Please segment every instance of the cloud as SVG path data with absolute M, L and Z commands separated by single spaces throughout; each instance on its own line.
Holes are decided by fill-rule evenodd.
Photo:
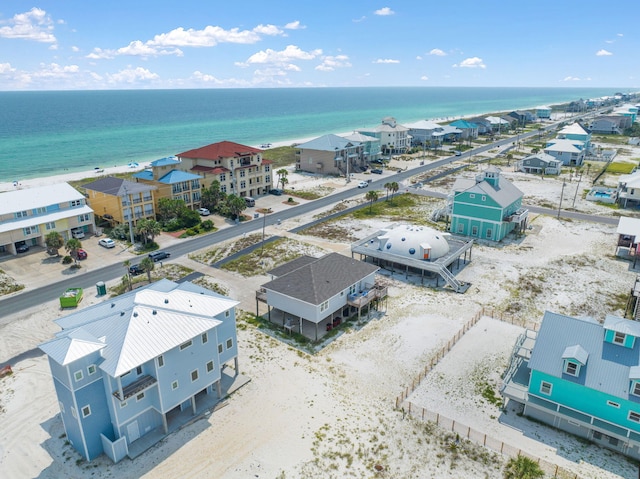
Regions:
M 482 59 L 478 57 L 471 57 L 464 60 L 458 64 L 454 64 L 453 67 L 468 68 L 478 68 L 485 69 L 486 65 L 484 64 Z
M 237 28 L 226 30 L 218 26 L 207 26 L 201 30 L 189 29 L 185 30 L 182 26 L 167 33 L 157 35 L 151 40 L 147 42 L 149 45 L 169 47 L 209 47 L 214 46 L 220 43 L 227 43 L 250 44 L 258 42 L 260 38 L 259 32 L 252 30 L 240 30 Z M 262 30 L 264 26 L 257 27 Z
M 191 78 L 199 82 L 218 85 L 221 86 L 249 86 L 251 82 L 244 80 L 232 78 L 228 79 L 220 79 L 214 76 L 215 75 L 205 74 L 199 71 L 195 71 Z
M 252 55 L 244 62 L 239 62 L 235 64 L 238 66 L 247 66 L 251 64 L 270 64 L 291 67 L 290 63 L 294 61 L 307 60 L 311 60 L 322 54 L 322 50 L 318 49 L 309 51 L 303 51 L 298 46 L 292 45 L 288 45 L 284 50 L 278 51 L 271 49 L 262 50 Z
M 447 54 L 442 50 L 437 48 L 433 48 L 429 53 L 429 55 L 442 56 L 446 56 Z
M 71 50 L 74 52 L 79 52 L 80 50 L 80 48 L 76 46 L 71 46 Z
M 562 80 L 563 82 L 580 81 L 580 79 L 579 77 L 567 76 Z
M 400 63 L 400 61 L 395 59 L 377 59 L 372 62 L 372 63 L 379 64 L 396 64 Z
M 292 22 L 287 23 L 284 27 L 284 29 L 291 30 L 295 30 L 304 29 L 307 27 L 303 25 L 301 25 L 300 21 L 297 20 Z
M 16 71 L 16 69 L 12 67 L 10 63 L 0 63 L 0 74 L 6 74 L 11 73 Z
M 93 59 L 114 59 L 116 54 L 114 50 L 103 49 L 96 47 L 92 52 L 87 55 L 86 54 L 86 58 Z
M 122 70 L 117 73 L 108 75 L 108 81 L 111 83 L 136 83 L 140 81 L 147 81 L 159 79 L 159 75 L 141 67 L 134 68 L 129 68 Z
M 618 33 L 617 35 L 618 37 L 622 37 L 625 35 L 621 33 Z
M 429 77 L 425 75 L 424 75 L 420 77 L 420 80 L 425 81 L 429 80 Z
M 56 43 L 57 41 L 53 33 L 54 28 L 52 19 L 44 10 L 34 7 L 28 12 L 17 14 L 11 19 L 5 22 L 9 26 L 0 27 L 0 37 L 5 38 L 22 39 L 31 40 L 44 43 Z
M 317 70 L 322 71 L 332 71 L 338 68 L 352 67 L 352 65 L 349 61 L 349 57 L 346 55 L 338 55 L 336 56 L 325 56 L 322 63 L 314 68 Z
M 395 13 L 391 8 L 387 7 L 384 7 L 380 9 L 375 11 L 374 10 L 374 14 L 380 16 L 387 16 L 394 15 Z
M 253 29 L 254 32 L 260 34 L 271 36 L 276 36 L 281 35 L 284 33 L 281 29 L 274 25 L 269 24 L 265 25 L 260 24 Z
M 70 65 L 62 66 L 56 63 L 47 64 L 41 63 L 39 70 L 31 74 L 31 78 L 39 78 L 43 79 L 50 78 L 63 78 L 79 73 L 80 69 L 78 65 Z
M 362 17 L 355 19 L 352 20 L 352 22 L 357 23 L 359 23 L 363 21 L 367 18 L 366 16 L 362 16 Z
M 117 49 L 114 53 L 116 55 L 123 55 L 147 57 L 167 55 L 183 56 L 183 52 L 177 48 L 168 49 L 155 47 L 140 41 L 133 41 L 128 46 Z
M 422 56 L 418 55 L 417 57 L 416 55 L 416 60 L 422 60 L 423 58 Z
M 610 56 L 614 54 L 604 49 L 602 49 L 596 52 L 596 56 Z

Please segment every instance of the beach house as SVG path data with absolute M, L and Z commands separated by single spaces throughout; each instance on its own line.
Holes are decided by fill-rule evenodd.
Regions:
M 130 222 L 135 225 L 139 219 L 155 219 L 155 206 L 157 202 L 155 198 L 157 187 L 152 185 L 135 182 L 115 177 L 105 177 L 81 186 L 87 191 L 87 200 L 97 216 L 102 217 L 112 224 L 122 224 Z
M 363 162 L 372 162 L 380 159 L 381 155 L 381 150 L 380 141 L 378 138 L 366 135 L 356 132 L 343 136 L 345 139 L 353 143 L 358 143 L 361 147 Z
M 563 165 L 570 166 L 580 166 L 583 164 L 586 152 L 584 148 L 584 144 L 581 140 L 561 139 L 556 138 L 548 141 L 546 146 L 544 147 L 543 152 L 553 157 L 562 162 Z
M 557 175 L 561 173 L 562 162 L 551 155 L 543 152 L 539 152 L 528 156 L 519 161 L 516 166 L 518 170 L 526 173 L 530 173 L 550 175 Z
M 620 175 L 618 179 L 617 192 L 618 203 L 624 208 L 638 207 L 640 204 L 640 171 L 635 171 L 629 174 Z
M 296 146 L 295 152 L 296 162 L 296 170 L 324 174 L 347 176 L 355 172 L 362 171 L 367 164 L 368 155 L 364 155 L 364 149 L 360 142 L 350 140 L 334 134 L 327 134 Z
M 468 140 L 472 140 L 478 138 L 478 125 L 472 122 L 463 119 L 459 119 L 450 123 L 449 125 L 461 131 L 460 138 Z
M 591 122 L 589 128 L 592 133 L 601 134 L 615 134 L 619 135 L 623 133 L 625 129 L 630 127 L 632 123 L 631 117 L 619 115 L 607 115 L 605 116 L 599 116 L 594 118 Z
M 201 176 L 200 184 L 203 189 L 209 187 L 214 180 L 219 181 L 221 191 L 225 193 L 243 197 L 253 197 L 267 194 L 272 188 L 272 162 L 263 157 L 263 150 L 228 141 L 222 141 L 180 153 L 175 156 L 181 161 L 181 170 Z
M 356 131 L 369 136 L 373 136 L 380 139 L 382 152 L 387 155 L 394 154 L 400 154 L 405 153 L 411 147 L 411 138 L 409 134 L 409 128 L 403 125 L 397 123 L 396 119 L 392 117 L 385 117 L 378 126 L 372 129 L 361 129 Z
M 516 342 L 508 371 L 504 377 L 501 393 L 508 400 L 521 404 L 525 415 L 634 458 L 640 460 L 640 322 L 607 314 L 603 324 L 591 318 L 578 318 L 546 311 L 538 332 L 526 331 Z
M 53 231 L 59 232 L 65 241 L 71 238 L 71 230 L 81 229 L 85 233 L 89 234 L 95 232 L 94 211 L 87 203 L 86 197 L 67 183 L 61 183 L 34 188 L 22 189 L 2 193 L 0 204 L 0 254 L 5 252 L 15 255 L 18 249 L 34 246 L 45 247 L 45 239 L 47 234 Z
M 538 119 L 543 119 L 547 120 L 551 118 L 551 114 L 552 110 L 551 107 L 547 106 L 540 106 L 535 108 L 535 114 Z
M 67 440 L 87 460 L 92 460 L 104 453 L 116 463 L 126 456 L 134 457 L 203 410 L 210 408 L 222 397 L 222 383 L 228 375 L 224 370 L 228 362 L 234 362 L 234 375 L 238 374 L 238 353 L 236 337 L 235 308 L 238 302 L 188 282 L 177 284 L 165 279 L 148 286 L 102 302 L 56 320 L 62 331 L 53 339 L 40 345 L 40 349 L 47 355 Z
M 502 177 L 498 168 L 492 166 L 472 178 L 457 178 L 447 199 L 451 218 L 450 232 L 455 234 L 493 241 L 501 241 L 506 235 L 515 230 L 523 232 L 526 228 L 528 219 L 528 210 L 522 207 L 523 193 L 509 181 Z
M 275 278 L 262 285 L 256 294 L 257 303 L 261 301 L 267 304 L 268 310 L 267 316 L 269 320 L 280 324 L 286 329 L 294 331 L 316 340 L 323 336 L 330 329 L 353 314 L 360 314 L 362 309 L 370 306 L 371 302 L 379 300 L 386 296 L 387 289 L 376 280 L 377 266 L 336 253 L 331 253 L 320 258 L 301 257 L 268 272 Z
M 566 126 L 559 130 L 556 136 L 558 139 L 562 139 L 573 140 L 582 142 L 582 147 L 587 153 L 591 147 L 591 132 L 587 131 L 580 123 L 575 122 L 571 124 Z
M 152 161 L 149 167 L 133 175 L 137 182 L 151 185 L 156 187 L 154 198 L 156 202 L 155 207 L 157 212 L 158 206 L 157 202 L 161 199 L 165 198 L 184 201 L 185 205 L 191 209 L 196 209 L 199 207 L 201 198 L 201 180 L 204 178 L 200 175 L 181 170 L 181 161 L 175 157 L 170 157 Z

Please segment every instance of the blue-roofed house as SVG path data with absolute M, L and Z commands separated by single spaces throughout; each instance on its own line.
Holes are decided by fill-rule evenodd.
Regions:
M 322 174 L 328 174 L 344 176 L 357 171 L 367 165 L 366 155 L 364 155 L 364 149 L 361 143 L 357 141 L 353 141 L 333 134 L 327 134 L 296 146 L 296 170 Z
M 537 335 L 529 330 L 519 338 L 501 391 L 502 395 L 509 400 L 522 404 L 525 415 L 640 460 L 640 322 L 608 314 L 603 324 L 591 319 L 576 318 L 546 311 Z
M 180 284 L 163 279 L 148 286 L 86 308 L 55 321 L 62 329 L 55 338 L 40 345 L 40 349 L 47 354 L 66 436 L 74 448 L 88 461 L 106 453 L 115 463 L 127 455 L 134 457 L 142 448 L 149 447 L 192 416 L 209 408 L 222 397 L 223 382 L 232 380 L 223 369 L 232 359 L 238 375 L 235 309 L 238 302 L 188 282 Z
M 456 234 L 494 241 L 500 241 L 509 233 L 515 230 L 524 231 L 527 225 L 528 217 L 528 210 L 522 207 L 523 193 L 508 180 L 501 177 L 500 170 L 495 167 L 490 167 L 473 178 L 458 178 L 455 182 L 448 198 L 448 208 L 451 213 L 451 221 L 450 232 Z
M 187 206 L 192 209 L 197 209 L 200 204 L 202 183 L 201 185 L 202 176 L 181 169 L 181 160 L 175 157 L 168 157 L 151 162 L 150 167 L 133 175 L 137 182 L 154 186 L 157 188 L 155 196 L 155 209 L 158 209 L 158 200 L 162 198 L 176 199 L 183 200 Z
M 474 139 L 478 137 L 478 124 L 463 119 L 459 119 L 450 123 L 449 125 L 462 131 L 460 137 L 464 139 Z
M 558 139 L 565 139 L 577 141 L 581 141 L 583 145 L 582 149 L 588 152 L 591 147 L 591 132 L 587 131 L 580 123 L 575 122 L 571 124 L 564 127 L 558 131 L 557 136 Z

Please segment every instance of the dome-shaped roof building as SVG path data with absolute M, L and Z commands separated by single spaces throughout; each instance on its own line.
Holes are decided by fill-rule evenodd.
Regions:
M 378 249 L 388 253 L 417 259 L 430 260 L 434 260 L 448 254 L 450 249 L 449 244 L 445 238 L 451 235 L 423 226 L 407 225 L 394 228 L 391 230 L 383 230 L 383 234 L 377 238 L 378 242 Z

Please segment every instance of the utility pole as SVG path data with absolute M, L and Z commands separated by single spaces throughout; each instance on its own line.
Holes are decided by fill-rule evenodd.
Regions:
M 579 174 L 578 182 L 576 187 L 576 191 L 574 195 L 572 207 L 575 207 L 575 203 L 577 195 L 579 189 L 580 183 L 582 176 L 582 171 L 580 171 L 580 176 Z
M 262 236 L 261 255 L 260 253 L 261 262 L 263 259 L 264 246 L 265 238 L 266 216 L 266 212 L 263 212 L 263 219 L 262 232 Z
M 124 189 L 127 204 L 129 208 L 128 222 L 130 235 L 131 246 L 135 245 L 133 228 L 132 222 L 133 210 L 133 203 L 132 203 L 130 195 L 129 195 L 127 187 L 125 185 Z
M 559 203 L 558 211 L 557 216 L 558 220 L 560 217 L 561 208 L 563 197 L 563 195 L 564 189 L 566 185 L 566 181 L 563 179 L 562 189 L 561 191 L 561 195 Z

